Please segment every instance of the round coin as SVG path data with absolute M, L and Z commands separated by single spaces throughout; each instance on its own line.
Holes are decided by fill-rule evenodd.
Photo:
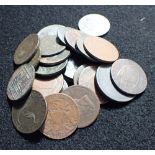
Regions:
M 48 96 L 46 99 L 48 106 L 48 112 L 43 129 L 41 131 L 44 135 L 50 138 L 55 139 L 63 139 L 71 135 L 76 129 L 78 125 L 79 119 L 79 113 L 77 105 L 75 103 L 72 98 L 67 95 L 63 94 L 55 94 Z
M 39 129 L 41 129 L 40 128 L 45 120 L 47 113 L 47 105 L 45 100 L 42 95 L 38 92 L 36 91 L 32 91 L 31 93 L 24 104 L 17 107 L 15 106 L 12 107 L 12 120 L 14 125 L 18 131 L 22 133 L 27 134 L 33 133 Z
M 98 14 L 89 14 L 87 15 L 86 15 L 79 20 L 78 25 L 79 29 L 85 33 L 92 36 L 101 36 L 105 34 L 109 31 L 110 27 L 110 23 L 108 19 L 102 15 Z
M 105 95 L 110 99 L 114 101 L 121 102 L 127 102 L 133 99 L 135 97 L 133 96 L 128 96 L 118 91 L 114 86 L 111 80 L 110 76 L 110 72 L 111 66 L 102 66 L 98 67 L 96 75 L 96 78 L 97 84 L 100 89 L 103 93 Z
M 118 59 L 119 55 L 119 53 L 117 49 L 113 44 L 106 40 L 102 38 L 98 37 L 87 37 L 84 41 L 84 46 L 88 54 L 91 55 L 91 56 L 99 61 L 107 63 L 109 63 L 113 62 Z
M 80 120 L 78 124 L 78 127 L 81 128 L 86 127 L 93 123 L 96 119 L 99 113 L 100 107 L 100 103 L 97 97 L 93 91 L 88 88 L 78 85 L 74 86 L 69 87 L 62 92 L 62 93 L 66 94 L 70 96 L 75 100 L 80 112 Z
M 31 89 L 33 81 L 35 77 L 35 70 L 33 66 L 29 64 L 25 64 L 25 65 L 20 66 L 13 74 L 9 81 L 7 88 L 7 95 L 10 100 L 16 100 L 20 99 L 27 94 L 27 92 Z
M 27 36 L 18 46 L 15 52 L 14 57 L 14 62 L 16 65 L 20 65 L 25 63 L 29 61 L 35 54 L 35 53 L 38 49 L 39 45 L 39 41 L 38 36 L 37 34 L 31 34 Z
M 111 76 L 113 80 L 113 81 L 119 89 L 128 94 L 135 95 L 142 93 L 146 88 L 147 86 L 147 78 L 145 73 L 141 67 L 140 65 L 139 65 L 135 62 L 131 60 L 127 59 L 120 59 L 116 61 L 115 61 L 112 66 L 111 69 Z

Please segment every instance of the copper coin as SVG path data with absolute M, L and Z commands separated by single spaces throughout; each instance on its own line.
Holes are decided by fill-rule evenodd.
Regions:
M 64 80 L 62 75 L 60 75 L 52 79 L 40 80 L 42 79 L 35 79 L 33 83 L 32 89 L 37 91 L 39 92 L 45 97 L 55 93 L 59 93 L 61 90 L 62 89 Z
M 109 63 L 113 62 L 118 59 L 119 55 L 119 53 L 116 47 L 110 42 L 102 38 L 98 37 L 87 37 L 84 41 L 84 46 L 88 54 L 99 61 L 107 63 Z
M 26 134 L 34 133 L 36 131 L 42 126 L 45 120 L 47 113 L 47 104 L 45 100 L 42 95 L 38 92 L 36 91 L 32 91 L 28 98 L 26 99 L 25 103 L 17 107 L 18 106 L 13 106 L 12 111 L 12 120 L 14 125 L 19 132 Z
M 41 64 L 49 66 L 55 65 L 59 64 L 67 59 L 70 55 L 70 51 L 69 50 L 65 50 L 59 54 L 49 57 L 42 57 L 40 61 Z
M 141 67 L 140 65 L 139 65 L 135 62 L 131 60 L 127 59 L 120 59 L 116 61 L 115 61 L 112 66 L 111 69 L 111 76 L 113 80 L 113 81 L 119 89 L 128 94 L 130 94 L 134 95 L 142 93 L 146 88 L 147 86 L 147 78 L 145 73 Z
M 9 81 L 7 88 L 7 95 L 10 100 L 16 100 L 20 99 L 27 94 L 27 92 L 31 89 L 33 81 L 35 77 L 35 70 L 33 66 L 29 64 L 25 64 L 25 65 L 20 66 L 13 74 Z
M 103 95 L 101 95 L 100 91 L 97 89 L 95 81 L 95 77 L 97 69 L 97 66 L 87 66 L 89 67 L 85 67 L 81 72 L 79 76 L 78 84 L 86 87 L 92 90 L 97 96 L 100 102 L 100 104 L 105 104 L 107 101 Z
M 100 107 L 100 102 L 98 98 L 94 92 L 88 88 L 78 85 L 74 86 L 69 87 L 62 92 L 63 93 L 68 95 L 72 97 L 76 102 L 80 112 L 80 120 L 78 126 L 80 128 L 86 127 L 93 123 L 96 119 L 99 113 Z
M 71 135 L 76 129 L 78 125 L 79 119 L 79 112 L 78 108 L 76 104 L 70 96 L 63 94 L 58 93 L 60 94 L 54 94 L 47 97 L 46 99 L 48 106 L 48 112 L 43 129 L 41 131 L 44 135 L 50 138 L 55 139 L 63 139 Z
M 23 64 L 27 62 L 34 56 L 36 51 L 37 51 L 39 46 L 39 42 L 38 35 L 36 34 L 31 34 L 29 35 L 20 43 L 15 52 L 14 57 L 14 63 L 18 65 L 19 65 Z

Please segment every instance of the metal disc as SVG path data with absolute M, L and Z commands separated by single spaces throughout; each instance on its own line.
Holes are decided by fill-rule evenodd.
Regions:
M 105 34 L 109 31 L 110 27 L 110 23 L 108 19 L 102 15 L 98 14 L 89 14 L 87 15 L 86 15 L 79 20 L 78 25 L 79 29 L 85 33 L 92 36 L 101 36 Z
M 120 59 L 116 61 L 115 61 L 112 66 L 111 69 L 111 76 L 113 80 L 113 81 L 119 89 L 128 94 L 134 95 L 142 93 L 146 88 L 147 86 L 147 78 L 145 73 L 141 67 L 140 65 L 139 65 L 135 62 L 131 60 L 127 59 Z
M 33 81 L 35 77 L 35 70 L 33 66 L 29 64 L 25 64 L 21 66 L 20 66 L 13 74 L 9 81 L 7 88 L 7 95 L 10 100 L 18 100 L 20 99 L 27 94 L 30 89 L 31 89 Z
M 101 66 L 99 67 L 98 67 L 96 75 L 96 78 L 97 84 L 100 89 L 103 93 L 104 94 L 110 99 L 118 102 L 127 102 L 133 99 L 135 97 L 133 96 L 128 96 L 118 91 L 114 86 L 111 80 L 110 76 L 110 72 L 111 66 Z
M 21 106 L 15 107 L 14 105 L 12 108 L 12 120 L 14 125 L 18 131 L 22 133 L 27 134 L 33 133 L 39 129 L 41 129 L 40 128 L 45 120 L 47 113 L 47 105 L 45 100 L 42 95 L 38 92 L 36 91 L 32 91 L 31 93 L 24 104 Z

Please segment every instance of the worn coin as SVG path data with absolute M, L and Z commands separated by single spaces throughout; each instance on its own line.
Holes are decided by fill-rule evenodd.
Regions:
M 101 36 L 105 34 L 109 31 L 110 27 L 110 23 L 108 19 L 102 15 L 98 14 L 89 14 L 87 15 L 86 15 L 79 20 L 78 25 L 79 29 L 85 33 L 92 36 Z
M 25 95 L 26 95 L 29 90 L 31 89 L 33 81 L 35 77 L 35 70 L 33 66 L 29 64 L 25 64 L 21 66 L 20 66 L 13 74 L 9 81 L 7 88 L 7 95 L 10 100 L 16 100 L 20 99 Z
M 80 120 L 78 126 L 80 128 L 82 128 L 88 126 L 93 123 L 96 119 L 99 113 L 100 107 L 100 102 L 99 100 L 93 91 L 88 88 L 78 85 L 74 86 L 69 87 L 62 92 L 63 93 L 68 95 L 72 97 L 76 102 L 78 106 L 80 113 Z
M 70 51 L 68 50 L 64 50 L 64 51 L 56 55 L 48 57 L 43 57 L 40 59 L 40 63 L 47 66 L 50 66 L 59 64 L 67 59 L 70 55 Z
M 102 66 L 98 67 L 96 75 L 96 81 L 98 86 L 105 96 L 106 95 L 109 99 L 119 102 L 127 102 L 133 99 L 135 97 L 133 96 L 129 96 L 122 93 L 117 90 L 113 84 L 111 80 L 110 73 L 111 66 Z
M 33 133 L 39 129 L 41 129 L 40 128 L 45 120 L 47 113 L 47 105 L 45 100 L 41 94 L 39 92 L 35 91 L 32 90 L 30 95 L 29 96 L 26 100 L 25 103 L 19 106 L 13 106 L 12 109 L 12 120 L 14 125 L 18 131 L 22 133 L 27 134 Z
M 56 41 L 57 36 L 51 35 L 49 36 L 45 36 L 40 39 L 40 45 L 41 55 L 44 56 L 52 56 L 60 53 L 64 50 L 65 50 L 66 47 L 57 43 L 57 39 Z
M 63 86 L 64 82 L 63 76 L 62 74 L 58 76 L 53 78 L 54 79 L 49 79 L 43 80 L 39 79 L 35 79 L 33 83 L 32 89 L 37 91 L 39 92 L 45 97 L 55 93 L 59 93 L 61 90 Z
M 142 93 L 146 88 L 147 86 L 147 78 L 145 73 L 141 67 L 140 65 L 139 65 L 135 62 L 131 60 L 127 59 L 120 59 L 116 61 L 115 61 L 112 66 L 111 69 L 111 76 L 113 80 L 113 81 L 119 89 L 126 93 L 134 95 Z
M 60 94 L 54 94 L 47 97 L 46 99 L 48 106 L 48 112 L 43 129 L 41 131 L 44 135 L 50 138 L 55 139 L 62 139 L 67 137 L 71 135 L 76 129 L 78 125 L 79 119 L 79 111 L 77 106 L 73 99 L 67 95 L 59 93 Z
M 39 46 L 39 42 L 38 35 L 36 34 L 31 34 L 27 36 L 18 46 L 15 52 L 14 57 L 14 63 L 18 65 L 19 65 L 23 64 L 27 62 L 34 56 L 36 51 L 37 51 Z

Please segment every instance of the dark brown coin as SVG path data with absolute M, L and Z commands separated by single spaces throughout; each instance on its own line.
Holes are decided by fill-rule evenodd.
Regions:
M 146 88 L 147 86 L 147 78 L 145 73 L 141 67 L 140 65 L 139 65 L 135 62 L 131 60 L 127 59 L 120 59 L 116 61 L 115 61 L 112 66 L 111 69 L 111 76 L 113 80 L 113 81 L 119 89 L 126 93 L 134 95 L 142 93 Z
M 33 90 L 27 99 L 25 103 L 17 107 L 14 107 L 13 105 L 12 112 L 12 120 L 14 125 L 18 131 L 25 134 L 29 134 L 34 132 L 38 130 L 42 125 L 45 120 L 47 113 L 47 105 L 45 100 L 42 95 L 38 92 Z
M 88 37 L 84 39 L 84 46 L 88 54 L 97 60 L 102 62 L 109 63 L 113 62 L 118 59 L 119 55 L 119 53 L 117 49 L 113 44 L 106 40 L 102 38 L 98 37 Z
M 64 90 L 62 93 L 66 94 L 72 97 L 76 102 L 78 106 L 80 113 L 80 120 L 78 126 L 80 128 L 82 128 L 88 126 L 93 123 L 96 119 L 99 113 L 100 107 L 100 103 L 97 97 L 93 91 L 85 87 L 78 85 L 76 86 L 72 86 Z
M 110 99 L 118 102 L 127 102 L 133 99 L 135 97 L 133 96 L 129 96 L 122 93 L 117 90 L 114 86 L 111 80 L 110 73 L 111 66 L 102 66 L 98 67 L 96 75 L 96 81 L 98 86 L 103 93 L 104 94 Z
M 25 64 L 25 65 L 20 66 L 13 74 L 9 81 L 7 88 L 7 95 L 10 100 L 16 100 L 20 99 L 27 94 L 27 92 L 31 89 L 33 81 L 35 77 L 35 70 L 33 66 L 29 64 Z
M 48 112 L 46 120 L 43 128 L 41 131 L 44 135 L 50 138 L 55 139 L 62 139 L 67 137 L 71 135 L 76 129 L 78 125 L 79 119 L 79 111 L 77 106 L 73 99 L 67 95 L 63 94 L 55 94 L 48 96 L 46 99 L 48 106 Z
M 31 34 L 29 35 L 20 43 L 15 52 L 14 57 L 14 63 L 18 65 L 19 65 L 23 64 L 27 62 L 34 56 L 36 51 L 37 51 L 39 46 L 39 42 L 38 35 L 36 34 Z
M 42 57 L 40 61 L 41 64 L 49 66 L 55 65 L 59 64 L 67 59 L 70 55 L 70 51 L 69 50 L 65 50 L 59 54 L 49 57 Z

